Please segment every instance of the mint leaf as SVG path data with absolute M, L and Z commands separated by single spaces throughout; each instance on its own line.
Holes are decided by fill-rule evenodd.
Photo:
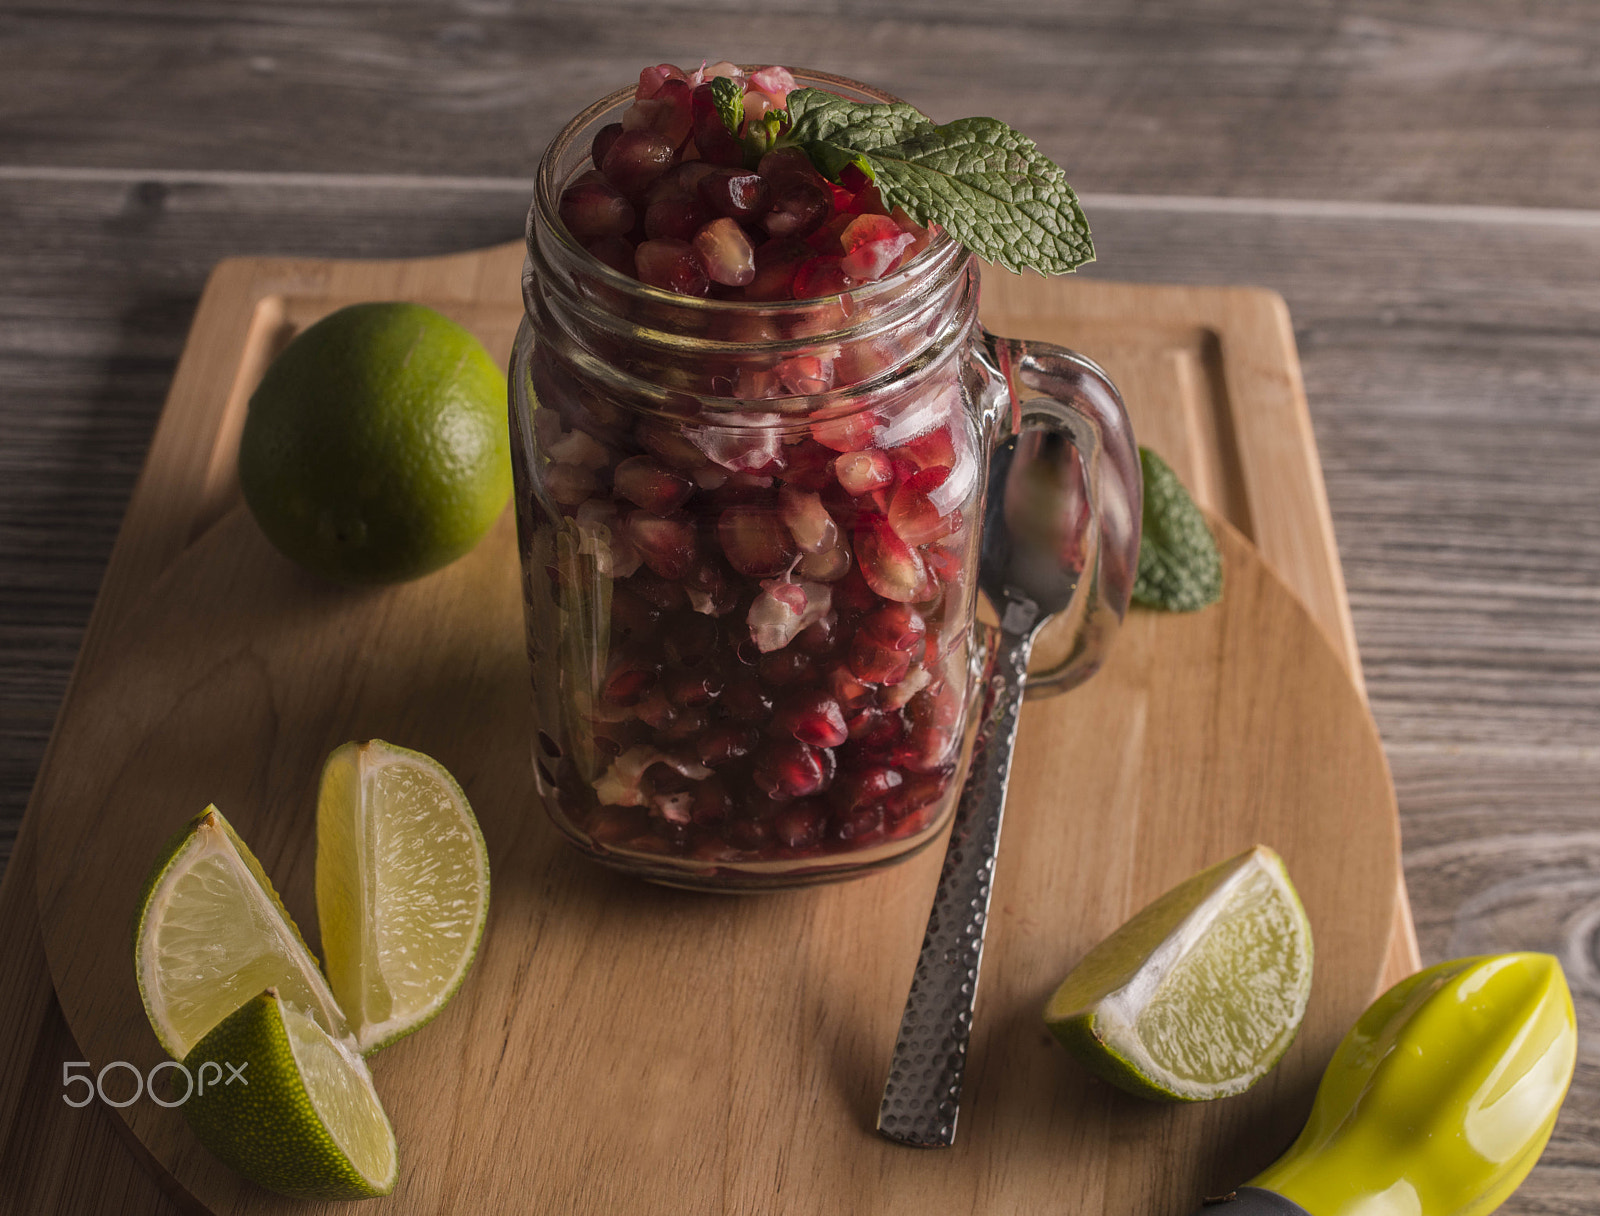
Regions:
M 872 103 L 854 102 L 820 90 L 806 88 L 792 91 L 787 98 L 787 110 L 790 129 L 781 142 L 800 146 L 811 155 L 811 146 L 824 143 L 852 153 L 864 152 L 893 143 L 926 129 L 932 129 L 932 123 L 912 106 L 904 103 Z
M 1223 573 L 1220 555 L 1204 517 L 1173 470 L 1149 448 L 1139 448 L 1144 487 L 1141 543 L 1132 600 L 1142 606 L 1176 612 L 1194 612 L 1221 599 L 1223 587 Z
M 939 224 L 968 249 L 1015 272 L 1028 267 L 1047 274 L 1063 273 L 1092 260 L 1094 252 L 1088 224 L 1062 170 L 1039 151 L 1034 142 L 999 121 L 987 118 L 970 118 L 913 132 L 897 142 L 860 148 L 887 207 L 901 206 L 919 225 Z M 842 132 L 835 132 L 827 142 L 838 143 Z
M 744 117 L 743 86 L 737 81 L 729 77 L 715 77 L 712 82 L 712 98 L 727 130 L 733 137 L 738 138 Z

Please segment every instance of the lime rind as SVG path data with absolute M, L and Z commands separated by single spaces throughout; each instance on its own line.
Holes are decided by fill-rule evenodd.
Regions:
M 490 878 L 486 844 L 463 790 L 445 768 L 423 753 L 375 740 L 337 748 L 324 767 L 318 809 L 317 902 L 330 983 L 350 1019 L 362 1051 L 370 1055 L 418 1029 L 438 1015 L 460 987 L 475 957 L 487 920 Z
M 1046 1007 L 1045 1020 L 1056 1037 L 1097 1075 L 1141 1096 L 1180 1101 L 1197 1101 L 1232 1095 L 1250 1088 L 1276 1064 L 1296 1036 L 1309 998 L 1313 951 L 1308 919 L 1280 858 L 1271 849 L 1261 846 L 1201 873 L 1159 898 L 1092 951 L 1060 986 Z
M 195 1083 L 182 1111 L 201 1142 L 222 1161 L 267 1189 L 298 1198 L 348 1200 L 390 1194 L 398 1179 L 398 1155 L 393 1129 L 373 1087 L 370 1071 L 351 1045 L 328 1036 L 314 1019 L 269 988 L 229 1015 L 199 1042 L 183 1063 Z
M 211 1028 L 265 986 L 274 986 L 311 1011 L 330 1035 L 349 1036 L 346 1020 L 315 959 L 260 864 L 217 808 L 211 805 L 169 840 L 141 893 L 134 929 L 136 978 L 147 1017 L 165 1051 L 181 1060 Z

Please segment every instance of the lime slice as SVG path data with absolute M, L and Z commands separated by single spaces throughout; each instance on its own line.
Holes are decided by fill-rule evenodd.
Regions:
M 265 1188 L 301 1198 L 354 1199 L 390 1194 L 397 1180 L 397 1151 L 393 1130 L 377 1096 L 366 1064 L 348 1043 L 328 1037 L 316 1020 L 270 989 L 248 1001 L 209 1032 L 184 1061 L 194 1088 L 181 1108 L 200 1140 L 221 1160 Z
M 1099 1076 L 1137 1095 L 1170 1100 L 1205 1100 L 1244 1092 L 1271 1069 L 1291 1043 L 1304 1016 L 1312 981 L 1313 949 L 1309 922 L 1280 857 L 1266 846 L 1260 846 L 1207 870 L 1167 892 L 1093 949 L 1061 984 L 1046 1006 L 1045 1021 L 1057 1038 Z
M 148 1018 L 164 1049 L 181 1060 L 205 1034 L 254 995 L 271 986 L 312 1015 L 330 1035 L 349 1038 L 346 1021 L 324 977 L 260 865 L 214 805 L 195 818 L 171 840 L 154 867 L 140 899 L 135 928 L 136 976 Z
M 319 795 L 316 888 L 320 927 L 330 982 L 365 1054 L 373 1052 L 420 1027 L 436 1015 L 459 987 L 474 958 L 485 925 L 489 895 L 489 868 L 483 837 L 461 787 L 438 762 L 425 755 L 375 740 L 339 746 L 324 765 Z

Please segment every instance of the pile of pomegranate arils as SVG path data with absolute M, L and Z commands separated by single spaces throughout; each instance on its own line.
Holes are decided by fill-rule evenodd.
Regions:
M 563 596 L 573 584 L 605 583 L 611 600 L 602 679 L 577 691 L 579 725 L 593 744 L 590 771 L 581 775 L 564 748 L 542 735 L 545 754 L 562 760 L 559 804 L 573 826 L 602 851 L 736 862 L 817 858 L 912 836 L 934 823 L 956 767 L 969 685 L 968 587 L 980 470 L 956 358 L 948 358 L 910 385 L 876 393 L 853 412 L 812 420 L 762 412 L 756 398 L 727 425 L 610 409 L 557 375 L 541 387 L 533 421 L 546 492 L 588 573 L 551 570 Z M 595 254 L 660 286 L 751 299 L 794 298 L 881 275 L 912 251 L 920 236 L 879 211 L 849 211 L 815 172 L 762 162 L 759 174 L 722 163 L 737 158 L 702 77 L 665 66 L 646 70 L 626 122 L 595 139 L 599 170 L 581 176 L 561 205 Z M 748 398 L 801 396 L 836 388 L 834 358 L 824 352 L 791 356 L 734 394 Z M 764 68 L 746 78 L 746 115 L 781 106 L 794 81 L 785 68 Z M 570 661 L 561 678 L 584 685 L 586 661 Z M 866 185 L 849 202 L 867 208 L 877 193 Z
M 758 156 L 745 137 L 769 112 L 782 111 L 796 82 L 787 68 L 772 66 L 746 74 L 732 64 L 721 63 L 687 73 L 667 63 L 642 70 L 634 101 L 620 121 L 599 129 L 591 148 L 593 167 L 565 189 L 558 206 L 563 224 L 600 261 L 647 284 L 686 295 L 752 301 L 806 299 L 837 294 L 879 278 L 917 255 L 929 242 L 929 230 L 884 207 L 875 184 L 853 167 L 844 171 L 844 185 L 827 181 L 799 148 L 780 148 Z M 711 79 L 728 76 L 744 86 L 744 122 L 738 137 L 729 131 L 713 99 Z

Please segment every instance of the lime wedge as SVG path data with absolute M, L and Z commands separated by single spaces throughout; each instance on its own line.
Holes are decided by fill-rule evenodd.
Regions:
M 1240 1093 L 1252 1086 L 1276 1064 L 1295 1036 L 1305 1012 L 1312 981 L 1313 948 L 1309 922 L 1280 857 L 1266 846 L 1260 846 L 1207 870 L 1167 892 L 1093 949 L 1065 979 L 1046 1005 L 1045 1022 L 1058 1039 L 1097 1075 L 1137 1095 L 1168 1100 L 1199 1101 Z
M 136 976 L 148 1018 L 164 1049 L 181 1060 L 205 1034 L 254 995 L 271 986 L 307 1012 L 332 1036 L 349 1038 L 346 1021 L 324 977 L 260 865 L 214 805 L 195 818 L 170 841 L 153 868 L 140 899 L 135 928 Z
M 390 1194 L 397 1179 L 397 1150 L 393 1130 L 377 1096 L 367 1066 L 350 1044 L 328 1037 L 316 1020 L 270 989 L 246 1002 L 207 1034 L 184 1061 L 194 1088 L 181 1108 L 200 1140 L 221 1160 L 263 1187 L 300 1198 L 354 1199 Z
M 323 770 L 318 803 L 316 886 L 321 936 L 331 984 L 365 1054 L 373 1052 L 420 1027 L 437 1014 L 458 988 L 472 962 L 484 928 L 489 900 L 489 868 L 483 837 L 461 787 L 438 762 L 422 754 L 376 740 L 342 745 L 331 754 Z

